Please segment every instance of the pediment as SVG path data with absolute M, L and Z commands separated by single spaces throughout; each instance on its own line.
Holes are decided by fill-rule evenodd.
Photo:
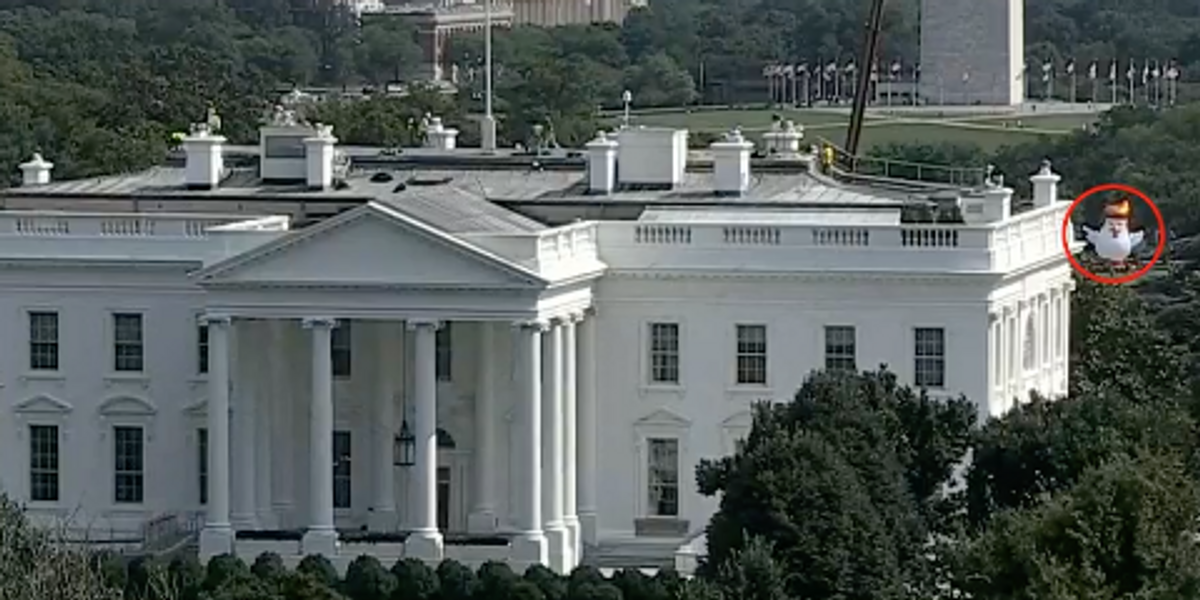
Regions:
M 154 415 L 157 411 L 153 405 L 144 399 L 128 396 L 117 396 L 105 400 L 100 406 L 98 410 L 99 413 L 106 416 L 149 416 Z
M 634 423 L 635 427 L 656 427 L 685 428 L 690 427 L 691 421 L 677 414 L 666 409 L 659 409 L 639 419 Z
M 31 397 L 16 404 L 13 408 L 14 412 L 25 414 L 65 414 L 73 411 L 73 407 L 70 403 L 49 395 L 42 394 Z
M 740 411 L 722 421 L 722 427 L 729 429 L 748 428 L 752 426 L 753 422 L 753 414 L 749 411 Z
M 184 408 L 184 412 L 186 415 L 199 417 L 207 415 L 207 398 L 202 398 L 190 404 Z
M 391 286 L 422 288 L 509 289 L 539 289 L 547 284 L 537 274 L 492 253 L 378 204 L 368 204 L 298 231 L 202 270 L 196 276 L 201 285 L 241 284 L 308 285 L 360 287 Z

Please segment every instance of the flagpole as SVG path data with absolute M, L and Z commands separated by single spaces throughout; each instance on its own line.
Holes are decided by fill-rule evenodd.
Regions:
M 493 107 L 493 50 L 492 46 L 493 26 L 493 0 L 485 0 L 485 36 L 484 40 L 485 70 L 485 113 L 481 121 L 481 147 L 486 152 L 494 152 L 497 147 L 496 121 L 494 116 Z

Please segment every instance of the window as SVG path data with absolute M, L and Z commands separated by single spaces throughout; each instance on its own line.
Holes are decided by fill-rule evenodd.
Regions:
M 650 361 L 650 382 L 654 384 L 678 384 L 680 380 L 679 366 L 680 358 L 679 353 L 680 349 L 679 328 L 678 323 L 653 323 L 649 325 L 650 341 L 649 355 Z
M 1065 330 L 1068 324 L 1063 308 L 1065 303 L 1062 297 L 1055 299 L 1055 304 L 1054 308 L 1056 317 L 1056 321 L 1054 334 L 1055 338 L 1055 359 L 1062 359 L 1065 347 L 1064 338 Z
M 1041 343 L 1041 353 L 1040 357 L 1043 364 L 1049 363 L 1052 356 L 1051 344 L 1052 338 L 1050 335 L 1051 327 L 1051 303 L 1047 301 L 1042 303 L 1042 313 L 1041 324 L 1042 328 Z
M 350 378 L 352 371 L 352 329 L 350 320 L 339 320 L 336 327 L 331 332 L 331 351 L 332 371 L 335 378 Z
M 351 507 L 351 433 L 347 431 L 335 431 L 333 435 L 333 462 L 334 508 L 347 509 Z
M 115 503 L 142 503 L 144 496 L 144 456 L 143 431 L 142 427 L 124 426 L 114 427 L 115 461 Z
M 197 358 L 198 362 L 196 371 L 200 374 L 207 374 L 209 365 L 209 331 L 207 325 L 199 325 L 197 329 Z
M 1032 313 L 1026 317 L 1023 345 L 1023 366 L 1026 371 L 1032 370 L 1036 368 L 1036 354 L 1037 346 L 1035 320 L 1034 315 Z
M 141 314 L 131 313 L 114 314 L 114 370 L 120 372 L 142 372 L 144 367 L 143 318 Z
M 915 359 L 914 380 L 915 386 L 927 388 L 942 388 L 945 384 L 945 339 L 944 328 L 916 328 L 915 333 Z
M 767 328 L 763 325 L 738 325 L 736 329 L 737 340 L 736 345 L 736 356 L 737 384 L 766 385 L 767 381 Z
M 202 505 L 207 504 L 208 492 L 208 437 L 206 428 L 200 428 L 197 432 L 198 468 L 199 502 Z
M 856 358 L 856 329 L 852 326 L 825 326 L 825 370 L 849 371 L 853 372 L 857 371 Z
M 649 512 L 650 516 L 667 517 L 677 517 L 679 513 L 679 440 L 670 438 L 648 439 L 648 474 Z
M 31 370 L 40 371 L 57 371 L 59 367 L 59 331 L 58 314 L 54 312 L 29 312 L 29 325 L 30 329 L 29 338 L 30 343 L 29 366 Z
M 59 501 L 59 431 L 57 426 L 45 425 L 32 425 L 29 430 L 30 436 L 30 501 L 49 502 Z
M 452 380 L 452 341 L 451 324 L 446 321 L 436 332 L 435 336 L 436 376 L 438 381 L 448 382 Z

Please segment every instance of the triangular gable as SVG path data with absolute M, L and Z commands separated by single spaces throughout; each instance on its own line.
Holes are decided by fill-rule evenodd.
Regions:
M 49 395 L 41 394 L 27 399 L 16 404 L 13 408 L 14 412 L 25 414 L 65 414 L 73 411 L 73 406 L 67 402 Z
M 100 406 L 98 410 L 99 413 L 106 416 L 149 416 L 154 415 L 157 411 L 155 407 L 147 401 L 142 399 L 128 396 L 117 396 L 105 400 Z
M 200 284 L 245 283 L 305 284 L 363 286 L 447 287 L 521 289 L 546 287 L 547 282 L 536 273 L 479 247 L 447 234 L 382 205 L 370 203 L 278 239 L 199 271 L 195 276 Z
M 690 427 L 691 421 L 675 413 L 665 409 L 658 409 L 650 414 L 635 421 L 634 425 L 637 427 L 659 427 L 682 428 Z

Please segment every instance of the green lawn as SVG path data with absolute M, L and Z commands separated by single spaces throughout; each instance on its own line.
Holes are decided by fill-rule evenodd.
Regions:
M 770 127 L 774 114 L 806 126 L 834 123 L 842 123 L 848 121 L 848 116 L 833 111 L 813 110 L 771 110 L 733 109 L 731 110 L 715 110 L 634 115 L 630 118 L 633 124 L 657 127 L 675 127 L 698 131 L 727 131 L 735 127 L 741 127 L 746 130 L 764 130 Z
M 940 118 L 929 112 L 898 115 L 869 115 L 863 131 L 862 145 L 865 150 L 877 145 L 910 142 L 934 143 L 939 142 L 974 143 L 989 152 L 1003 146 L 1035 141 L 1039 136 L 1070 132 L 1096 120 L 1095 114 L 1023 115 L 1019 117 L 1008 115 L 955 114 Z M 787 110 L 735 109 L 686 112 L 673 112 L 633 115 L 632 123 L 649 126 L 686 128 L 694 132 L 725 132 L 736 126 L 750 133 L 765 131 L 770 127 L 773 115 L 779 115 L 804 126 L 810 140 L 825 138 L 839 144 L 843 144 L 848 124 L 848 115 L 843 111 L 815 109 Z M 1015 126 L 1019 118 L 1021 129 Z

